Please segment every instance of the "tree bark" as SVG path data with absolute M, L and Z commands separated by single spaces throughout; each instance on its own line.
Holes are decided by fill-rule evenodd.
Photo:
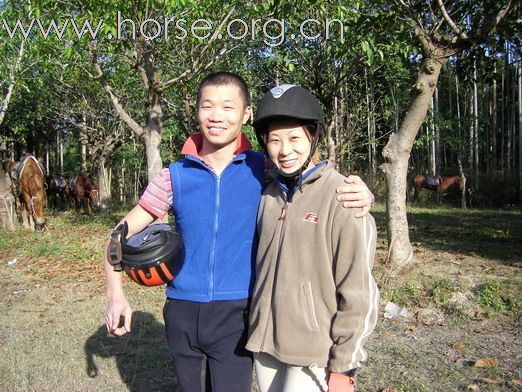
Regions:
M 97 180 L 99 189 L 99 193 L 100 209 L 103 214 L 108 214 L 110 210 L 111 204 L 111 193 L 108 172 L 106 165 L 106 161 L 105 157 L 100 157 L 98 161 L 97 170 Z
M 2 124 L 5 117 L 6 112 L 13 94 L 16 80 L 22 60 L 24 53 L 25 44 L 25 40 L 22 40 L 18 49 L 17 57 L 15 62 L 9 73 L 8 82 L 7 80 L 8 85 L 5 96 L 0 105 L 0 125 Z
M 519 114 L 518 112 L 519 122 L 519 148 L 518 152 L 519 152 L 518 158 L 519 166 L 518 164 L 519 184 L 519 199 L 522 204 L 522 68 L 519 62 L 517 65 L 518 79 L 518 108 Z
M 387 230 L 390 261 L 395 267 L 401 267 L 411 262 L 413 253 L 409 238 L 406 204 L 406 182 L 409 156 L 416 136 L 426 116 L 440 73 L 442 66 L 447 60 L 445 56 L 426 57 L 420 67 L 410 104 L 406 115 L 397 133 L 393 133 L 383 151 L 384 163 L 381 167 L 384 172 L 388 191 L 387 206 L 388 232 Z

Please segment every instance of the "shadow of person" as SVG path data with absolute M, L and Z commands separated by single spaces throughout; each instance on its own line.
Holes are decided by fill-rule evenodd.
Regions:
M 97 331 L 86 340 L 84 347 L 86 359 L 86 370 L 89 377 L 93 378 L 98 376 L 100 371 L 95 360 L 97 356 L 105 358 L 114 357 L 122 380 L 131 392 L 156 391 L 180 391 L 174 369 L 170 359 L 165 334 L 165 328 L 163 324 L 157 321 L 153 315 L 146 312 L 134 311 L 132 319 L 131 333 L 120 337 L 115 337 L 108 334 L 104 324 Z

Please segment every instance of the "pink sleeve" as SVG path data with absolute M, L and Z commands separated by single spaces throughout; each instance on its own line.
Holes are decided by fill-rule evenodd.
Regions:
M 164 168 L 148 185 L 139 201 L 139 205 L 153 215 L 160 219 L 164 217 L 171 208 L 172 204 L 173 194 L 170 176 L 170 172 L 168 168 Z

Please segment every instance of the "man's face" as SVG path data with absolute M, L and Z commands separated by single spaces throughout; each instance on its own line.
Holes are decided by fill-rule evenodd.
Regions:
M 211 144 L 214 148 L 220 148 L 228 145 L 234 143 L 241 130 L 243 124 L 246 124 L 250 116 L 251 108 L 244 101 L 239 87 L 233 84 L 227 85 L 207 85 L 201 90 L 200 99 L 198 105 L 198 119 L 201 131 L 206 142 Z

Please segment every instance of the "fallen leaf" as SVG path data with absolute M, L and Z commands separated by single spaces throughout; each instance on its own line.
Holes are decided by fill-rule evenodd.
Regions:
M 492 358 L 481 358 L 476 361 L 474 366 L 476 367 L 483 368 L 490 367 L 494 367 L 498 365 L 498 361 L 496 359 Z
M 522 386 L 522 380 L 515 380 L 515 379 L 510 382 L 513 384 Z
M 475 384 L 471 384 L 469 385 L 468 385 L 466 389 L 472 391 L 480 392 L 478 391 L 480 391 L 479 387 Z
M 481 381 L 485 383 L 492 384 L 501 384 L 503 382 L 502 380 L 486 378 L 481 378 Z
M 454 343 L 452 347 L 457 350 L 463 350 L 465 347 L 465 345 L 459 342 L 455 343 Z
M 408 330 L 413 332 L 417 330 L 417 327 L 414 325 L 410 325 L 407 327 L 407 331 Z
M 380 339 L 385 339 L 391 336 L 393 336 L 393 334 L 392 333 L 388 331 L 385 331 L 379 334 L 379 336 Z

